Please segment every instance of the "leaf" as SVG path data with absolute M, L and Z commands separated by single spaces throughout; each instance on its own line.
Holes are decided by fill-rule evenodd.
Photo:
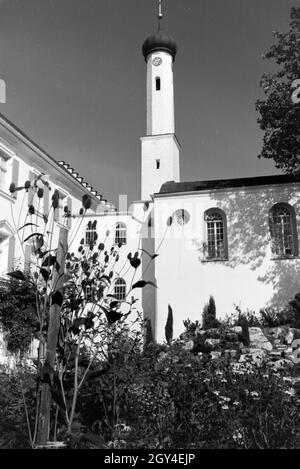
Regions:
M 142 261 L 138 258 L 134 257 L 134 258 L 130 260 L 130 262 L 131 266 L 135 268 L 136 269 L 140 266 L 141 262 Z
M 9 276 L 15 279 L 23 281 L 29 280 L 27 278 L 22 271 L 18 270 L 17 271 L 11 272 L 7 274 Z
M 172 224 L 173 222 L 173 218 L 171 215 L 167 220 L 167 225 L 169 228 Z
M 143 288 L 147 285 L 151 285 L 155 287 L 156 289 L 157 287 L 158 286 L 154 283 L 150 281 L 146 281 L 142 280 L 137 282 L 132 286 L 132 289 L 139 288 Z
M 42 265 L 44 267 L 50 266 L 54 265 L 54 264 L 56 261 L 56 256 L 49 255 L 43 262 Z
M 113 310 L 109 310 L 106 308 L 102 306 L 101 307 L 101 308 L 104 312 L 106 314 L 107 320 L 109 324 L 112 324 L 122 318 L 122 314 L 117 312 Z
M 142 280 L 140 281 L 139 281 L 134 284 L 133 283 L 132 289 L 138 288 L 142 288 L 146 286 L 147 284 L 147 282 Z
M 111 283 L 111 281 L 110 277 L 106 275 L 102 275 L 99 280 L 102 280 L 103 279 L 110 283 Z
M 91 207 L 92 201 L 91 197 L 87 194 L 84 194 L 82 198 L 82 205 L 85 210 L 87 210 Z
M 43 278 L 46 282 L 49 280 L 50 275 L 50 271 L 47 269 L 43 267 L 40 270 L 40 272 Z
M 52 305 L 59 305 L 57 306 L 61 307 L 63 303 L 63 295 L 60 291 L 56 291 L 52 296 L 51 298 L 52 302 Z
M 26 238 L 23 242 L 24 243 L 26 242 L 33 237 L 37 236 L 38 238 L 39 236 L 43 237 L 43 234 L 41 233 L 34 233 L 32 234 Z
M 26 223 L 26 224 L 19 228 L 18 231 L 19 231 L 24 228 L 28 226 L 33 226 L 38 227 L 38 225 L 34 223 Z

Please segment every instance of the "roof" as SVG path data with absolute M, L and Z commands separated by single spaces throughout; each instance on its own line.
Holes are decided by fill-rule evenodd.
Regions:
M 290 183 L 300 182 L 300 176 L 284 175 L 273 175 L 271 176 L 264 176 L 243 178 L 231 179 L 212 180 L 202 181 L 180 182 L 177 183 L 173 181 L 166 182 L 161 187 L 160 192 L 154 195 L 179 193 L 186 192 L 192 192 L 212 190 L 221 189 L 256 186 L 263 185 L 283 184 Z
M 164 51 L 169 53 L 172 57 L 174 62 L 177 51 L 177 45 L 174 39 L 170 36 L 159 30 L 156 34 L 149 37 L 144 41 L 142 48 L 143 54 L 146 61 L 149 54 L 156 51 Z
M 54 158 L 48 153 L 44 150 L 13 123 L 6 117 L 0 113 L 0 119 L 3 121 L 24 139 L 28 142 L 34 147 L 43 155 L 44 155 L 54 163 L 59 169 L 59 171 L 63 170 L 77 182 L 77 184 L 79 183 L 82 188 L 83 192 L 88 192 L 92 197 L 99 201 L 103 201 L 103 202 L 107 203 L 107 199 L 103 199 L 102 195 L 98 194 L 98 191 L 93 189 L 87 182 L 85 182 L 83 178 L 79 176 L 80 175 L 64 161 L 58 161 Z

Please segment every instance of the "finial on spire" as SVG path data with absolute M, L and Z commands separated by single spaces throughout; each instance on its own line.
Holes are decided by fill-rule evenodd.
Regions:
M 163 18 L 162 9 L 162 0 L 158 0 L 158 19 L 162 19 Z
M 158 31 L 160 31 L 160 27 L 162 18 L 163 18 L 162 7 L 162 0 L 158 0 Z

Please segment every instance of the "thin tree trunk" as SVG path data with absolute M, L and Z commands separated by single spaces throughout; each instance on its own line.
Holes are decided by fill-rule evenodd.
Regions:
M 43 383 L 41 387 L 41 398 L 39 416 L 39 420 L 37 440 L 37 445 L 44 445 L 48 442 L 50 426 L 51 394 L 49 383 Z M 54 369 L 58 336 L 60 325 L 60 318 L 61 306 L 55 304 L 50 306 L 49 313 L 49 322 L 46 347 L 46 361 L 47 365 Z M 65 258 L 67 252 L 68 232 L 67 228 L 60 228 L 57 252 L 57 257 L 58 269 L 53 268 L 52 289 L 53 294 L 59 291 L 63 293 Z M 50 374 L 50 382 L 53 382 L 53 375 Z

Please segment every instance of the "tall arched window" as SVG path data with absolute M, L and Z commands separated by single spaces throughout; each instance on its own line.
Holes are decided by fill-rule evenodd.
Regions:
M 93 245 L 96 243 L 97 237 L 97 233 L 96 229 L 97 221 L 95 220 L 94 222 L 90 221 L 88 223 L 85 234 L 85 244 L 88 246 Z
M 206 211 L 204 216 L 206 227 L 206 260 L 222 260 L 227 259 L 228 255 L 227 242 L 227 230 L 226 217 L 225 213 L 221 210 L 217 208 L 213 208 Z
M 119 278 L 115 281 L 114 288 L 114 295 L 116 298 L 118 300 L 122 301 L 126 299 L 126 283 L 124 279 L 120 278 Z
M 291 205 L 283 203 L 278 203 L 271 208 L 269 215 L 269 223 L 272 242 L 272 251 L 274 255 L 281 257 L 298 256 L 298 244 L 295 211 Z
M 122 245 L 127 243 L 127 233 L 126 224 L 122 222 L 120 222 L 116 224 L 115 237 L 115 244 L 122 244 Z

